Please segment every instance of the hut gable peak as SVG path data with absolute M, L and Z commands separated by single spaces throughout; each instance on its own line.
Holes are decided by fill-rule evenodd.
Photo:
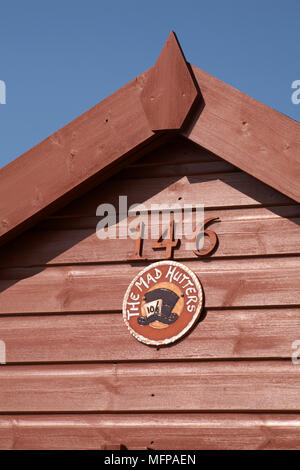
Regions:
M 175 33 L 171 33 L 155 65 L 147 71 L 9 164 L 0 171 L 0 243 L 4 243 L 116 173 L 122 168 L 157 147 L 177 133 L 225 160 L 296 201 L 300 202 L 300 124 L 284 115 L 262 104 L 191 65 L 185 59 Z

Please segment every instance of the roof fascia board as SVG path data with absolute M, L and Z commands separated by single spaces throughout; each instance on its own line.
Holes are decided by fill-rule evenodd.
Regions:
M 210 151 L 294 200 L 300 203 L 300 123 L 288 117 L 257 101 L 238 90 L 213 77 L 194 66 L 191 66 L 201 92 L 204 103 L 203 107 L 194 117 L 193 122 L 182 132 L 188 139 Z
M 179 132 L 193 142 L 205 148 L 296 201 L 300 202 L 300 124 L 262 104 L 186 62 L 176 37 L 172 31 L 156 65 L 2 169 L 0 173 L 0 243 L 4 243 L 72 200 L 111 176 L 123 166 L 163 142 L 175 132 Z M 174 116 L 174 103 L 177 111 Z M 164 96 L 161 102 L 160 93 Z
M 79 196 L 78 187 L 87 188 L 83 184 L 92 179 L 96 182 L 101 181 L 101 174 L 110 175 L 119 170 L 121 161 L 147 143 L 160 138 L 150 128 L 140 100 L 140 91 L 149 71 L 143 74 L 95 106 L 6 166 L 0 172 L 0 241 L 4 242 L 39 220 L 40 216 L 44 216 L 48 207 L 60 208 L 59 202 L 67 203 L 65 196 L 69 195 L 68 200 Z
M 9 240 L 84 192 L 120 170 L 122 161 L 128 162 L 128 157 L 133 154 L 136 159 L 147 149 L 167 140 L 166 130 L 171 138 L 172 131 L 178 131 L 186 121 L 190 111 L 195 107 L 199 92 L 190 68 L 185 59 L 175 34 L 172 31 L 156 63 L 153 67 L 58 131 L 2 169 L 0 173 L 0 244 Z M 154 101 L 151 94 L 155 94 Z

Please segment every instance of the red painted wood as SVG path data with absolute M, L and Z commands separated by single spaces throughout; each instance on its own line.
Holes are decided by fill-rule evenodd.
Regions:
M 140 99 L 140 93 L 147 81 L 148 72 L 33 149 L 0 173 L 1 188 L 10 201 L 1 198 L 0 211 L 3 231 L 11 236 L 27 224 L 82 192 L 83 196 L 0 251 L 0 339 L 7 343 L 7 366 L 0 366 L 0 411 L 14 416 L 0 416 L 0 448 L 118 448 L 121 444 L 132 447 L 177 448 L 299 448 L 299 372 L 290 359 L 292 342 L 297 339 L 299 319 L 299 205 L 270 186 L 296 199 L 297 157 L 297 124 L 194 69 L 204 94 L 205 106 L 186 134 L 195 144 L 179 137 L 150 153 L 145 150 L 162 142 L 153 138 Z M 119 194 L 127 194 L 129 204 L 159 202 L 205 203 L 206 217 L 219 217 L 222 222 L 211 224 L 219 238 L 219 246 L 210 259 L 197 260 L 182 246 L 175 254 L 198 274 L 205 290 L 206 316 L 183 341 L 169 348 L 146 348 L 128 334 L 121 315 L 122 299 L 127 286 L 144 264 L 125 262 L 132 246 L 125 240 L 96 243 L 94 232 L 97 221 L 96 208 L 102 202 L 116 203 Z M 88 193 L 88 188 L 120 169 L 126 163 L 130 167 Z M 23 415 L 28 412 L 43 413 L 35 416 Z M 255 178 L 236 168 L 246 169 Z M 161 113 L 165 126 L 167 114 Z M 144 251 L 150 256 L 149 244 Z
M 123 321 L 121 312 L 113 314 L 106 313 L 100 314 L 53 315 L 11 316 L 0 318 L 0 338 L 7 344 L 7 363 L 21 363 L 74 362 L 91 361 L 108 362 L 179 360 L 261 358 L 283 358 L 290 359 L 292 350 L 291 345 L 295 340 L 299 325 L 300 308 L 252 309 L 207 310 L 202 320 L 184 340 L 171 347 L 163 348 L 147 348 L 130 336 Z
M 147 76 L 141 94 L 141 102 L 148 120 L 150 128 L 154 131 L 171 130 L 177 130 L 181 128 L 198 96 L 198 92 L 192 75 L 174 32 L 171 32 L 167 41 L 156 63 Z
M 132 165 L 116 174 L 115 179 L 119 180 L 120 179 L 147 178 L 165 177 L 174 176 L 180 177 L 185 176 L 202 175 L 220 173 L 226 173 L 236 171 L 240 171 L 225 161 L 213 161 L 211 162 L 199 162 L 185 163 L 185 162 L 167 165 Z
M 209 208 L 205 208 L 205 213 L 209 217 L 219 217 L 220 220 L 224 222 L 247 221 L 251 222 L 252 219 L 258 219 L 258 221 L 262 221 L 270 219 L 276 219 L 280 217 L 284 219 L 296 218 L 300 217 L 300 207 L 298 203 L 293 205 L 277 205 L 265 207 L 259 206 L 256 207 L 250 206 L 235 208 L 230 208 L 222 207 L 215 209 Z M 32 232 L 49 230 L 53 231 L 62 230 L 69 230 L 90 229 L 94 230 L 99 221 L 99 217 L 94 216 L 67 216 L 53 215 L 36 225 L 32 230 Z
M 128 153 L 139 148 L 147 143 L 153 136 L 144 113 L 139 97 L 140 91 L 140 82 L 146 78 L 147 73 L 119 90 L 70 123 L 5 167 L 0 172 L 0 236 L 2 242 L 17 233 L 23 228 L 33 224 L 44 214 L 65 203 L 87 190 L 88 186 L 94 185 L 110 173 Z
M 101 240 L 96 236 L 96 225 L 98 221 L 94 220 L 94 227 L 89 229 L 68 230 L 56 230 L 28 232 L 14 240 L 11 244 L 0 249 L 0 266 L 31 266 L 38 265 L 95 263 L 112 262 L 123 262 L 128 260 L 133 256 L 135 241 L 122 235 L 122 238 Z M 208 258 L 239 256 L 243 257 L 250 256 L 256 256 L 292 254 L 300 253 L 300 218 L 284 219 L 274 215 L 274 218 L 264 219 L 237 219 L 233 221 L 220 220 L 210 224 L 209 228 L 217 234 L 219 242 L 218 247 Z M 182 239 L 180 246 L 175 249 L 173 257 L 178 260 L 199 259 L 193 251 L 194 247 L 188 239 Z M 143 257 L 151 261 L 158 260 L 164 258 L 164 251 L 152 250 L 153 240 L 149 239 L 143 241 Z M 208 249 L 210 242 L 206 236 L 204 247 Z M 149 233 L 152 226 L 149 218 Z M 157 229 L 161 234 L 161 225 Z
M 77 201 L 72 203 L 56 214 L 62 216 L 95 216 L 97 207 L 102 203 L 112 203 L 118 211 L 119 203 L 119 195 L 128 195 L 128 207 L 135 203 L 143 203 L 148 210 L 152 204 L 166 203 L 173 204 L 179 202 L 190 205 L 203 204 L 206 209 L 213 208 L 257 206 L 287 204 L 293 204 L 293 201 L 247 174 L 242 172 L 234 172 L 219 174 L 197 175 L 186 177 L 178 176 L 140 179 L 112 180 L 95 188 Z
M 35 223 L 43 216 L 47 215 L 120 169 L 120 164 L 134 152 L 147 144 L 154 138 L 140 100 L 141 94 L 148 118 L 160 120 L 156 130 L 176 127 L 182 117 L 179 110 L 189 111 L 197 93 L 191 70 L 186 63 L 175 38 L 172 34 L 156 66 L 66 126 L 1 170 L 0 175 L 0 236 L 3 243 Z M 204 109 L 198 109 L 198 114 L 183 135 L 297 201 L 300 200 L 298 183 L 300 174 L 298 134 L 300 124 L 272 110 L 193 67 L 193 72 L 200 87 L 204 92 Z M 174 96 L 184 83 L 180 101 L 189 96 L 189 106 L 179 105 Z M 148 111 L 149 101 L 158 103 L 158 112 Z M 152 93 L 162 84 L 162 107 L 157 98 L 160 93 Z M 174 116 L 174 122 L 168 123 Z
M 120 311 L 122 307 L 123 296 L 132 279 L 138 274 L 143 265 L 140 263 L 124 264 L 92 266 L 71 266 L 32 268 L 9 268 L 0 270 L 0 314 L 73 312 L 106 311 Z M 199 276 L 205 293 L 205 306 L 211 308 L 223 308 L 255 306 L 300 306 L 300 295 L 299 286 L 300 280 L 299 257 L 291 257 L 282 258 L 273 258 L 214 260 L 210 262 L 196 261 L 190 261 L 185 264 Z
M 95 412 L 136 411 L 248 411 L 252 410 L 263 411 L 297 411 L 300 407 L 300 375 L 297 367 L 290 361 L 225 361 L 162 363 L 60 365 L 28 366 L 6 366 L 0 368 L 0 411 L 8 413 L 25 412 L 78 412 L 91 411 Z
M 243 450 L 300 449 L 300 414 L 256 414 L 220 413 L 216 414 L 200 413 L 190 414 L 186 413 L 168 414 L 156 413 L 158 414 L 112 414 L 52 415 L 0 416 L 0 448 L 9 450 L 24 449 L 42 450 L 77 449 L 103 449 L 112 444 L 122 443 L 130 450 L 148 448 L 162 450 L 170 449 L 181 450 L 192 449 L 217 450 Z
M 200 145 L 281 192 L 300 203 L 300 144 L 299 140 L 300 124 L 286 116 L 266 106 L 193 66 L 192 69 L 204 99 L 205 106 L 184 133 L 192 141 Z
M 160 146 L 152 152 L 148 153 L 134 162 L 128 167 L 151 166 L 159 166 L 189 163 L 219 162 L 225 161 L 214 154 L 196 144 L 179 134 L 175 134 L 166 144 Z

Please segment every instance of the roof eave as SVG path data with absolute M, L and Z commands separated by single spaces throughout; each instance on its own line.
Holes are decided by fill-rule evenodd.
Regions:
M 5 167 L 0 172 L 0 244 L 8 241 L 43 218 L 114 174 L 124 165 L 158 145 L 175 132 L 179 133 L 300 203 L 300 124 L 277 112 L 187 63 L 173 31 L 155 65 L 150 69 Z

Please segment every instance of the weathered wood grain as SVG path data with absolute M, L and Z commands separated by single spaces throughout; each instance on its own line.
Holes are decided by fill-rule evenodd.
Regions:
M 174 32 L 172 30 L 154 66 L 149 72 L 145 80 L 141 95 L 141 101 L 151 129 L 155 131 L 174 130 L 179 130 L 185 121 L 194 103 L 200 94 L 193 77 Z
M 160 143 L 150 130 L 140 100 L 141 91 L 147 81 L 147 72 L 21 157 L 1 171 L 0 233 L 12 235 L 44 214 L 105 179 L 127 160 L 129 167 L 56 213 L 50 218 L 0 250 L 0 339 L 6 343 L 7 365 L 0 366 L 0 448 L 62 448 L 110 448 L 122 444 L 130 448 L 281 449 L 300 448 L 300 377 L 298 366 L 291 363 L 292 343 L 298 338 L 300 311 L 299 233 L 300 209 L 287 195 L 296 200 L 299 194 L 299 125 L 194 68 L 206 104 L 183 137 L 175 137 L 173 141 L 146 155 L 132 164 L 137 155 L 131 153 L 152 142 Z M 143 203 L 149 208 L 151 203 L 205 204 L 206 217 L 219 217 L 221 221 L 210 226 L 219 236 L 219 246 L 209 259 L 198 260 L 184 244 L 174 255 L 197 273 L 203 285 L 206 307 L 201 320 L 184 340 L 168 348 L 149 348 L 132 338 L 124 325 L 121 312 L 123 296 L 130 281 L 146 264 L 163 256 L 162 252 L 152 251 L 146 240 L 143 252 L 150 261 L 130 264 L 126 261 L 134 249 L 132 240 L 99 240 L 95 238 L 96 208 L 102 202 L 114 203 L 118 213 L 118 195 L 128 195 L 128 204 Z
M 40 450 L 83 449 L 103 449 L 122 444 L 130 450 L 135 449 L 155 449 L 159 450 L 172 449 L 192 450 L 196 449 L 219 450 L 272 450 L 293 450 L 300 449 L 300 414 L 294 414 L 224 414 L 192 413 L 166 414 L 159 413 L 155 414 L 122 414 L 42 415 L 24 415 L 0 416 L 0 448 L 9 450 L 26 449 Z
M 204 212 L 206 218 L 218 217 L 222 221 L 239 221 L 256 219 L 261 220 L 279 218 L 277 217 L 288 218 L 300 217 L 300 206 L 296 203 L 292 205 L 277 205 L 265 207 L 255 206 L 257 207 L 250 206 L 234 208 L 219 207 L 218 209 L 205 208 Z M 47 230 L 56 230 L 87 229 L 95 229 L 100 218 L 96 216 L 83 216 L 79 217 L 75 216 L 65 216 L 53 215 L 36 225 L 32 230 L 36 231 Z M 4 249 L 0 252 L 3 253 Z
M 176 134 L 174 137 L 165 144 L 161 145 L 153 151 L 147 153 L 147 155 L 141 157 L 129 166 L 133 168 L 155 166 L 160 166 L 178 163 L 191 163 L 218 162 L 222 162 L 224 160 L 200 146 L 196 144 L 184 137 Z
M 124 233 L 119 233 L 119 223 L 117 227 L 120 238 L 101 240 L 96 236 L 96 223 L 94 228 L 76 230 L 38 231 L 28 232 L 15 240 L 0 251 L 0 266 L 26 266 L 60 264 L 70 264 L 116 262 L 123 262 L 129 260 L 133 253 L 135 241 L 130 238 Z M 300 217 L 288 220 L 283 218 L 258 219 L 226 221 L 221 220 L 220 215 L 219 220 L 210 224 L 209 229 L 214 231 L 218 235 L 219 243 L 217 248 L 209 257 L 256 256 L 295 254 L 300 253 Z M 143 256 L 149 260 L 158 260 L 164 258 L 164 252 L 151 249 L 154 240 L 150 238 L 154 226 L 149 217 L 149 238 L 143 241 Z M 185 238 L 182 238 L 179 248 L 174 251 L 174 259 L 199 259 L 193 251 L 197 247 Z M 209 247 L 209 240 L 205 236 L 204 247 Z M 157 229 L 157 233 L 161 233 L 161 224 Z M 182 220 L 191 220 L 191 215 Z M 132 219 L 127 219 L 129 224 Z
M 300 411 L 300 374 L 297 366 L 290 361 L 257 361 L 221 362 L 200 362 L 121 364 L 18 366 L 4 366 L 0 368 L 0 412 L 10 413 L 23 412 L 93 412 L 157 411 L 248 411 L 252 410 L 263 411 Z
M 2 169 L 0 173 L 0 238 L 4 241 L 31 223 L 36 222 L 41 215 L 51 210 L 51 206 L 56 207 L 69 201 L 87 189 L 89 180 L 96 177 L 101 182 L 101 174 L 120 162 L 128 153 L 138 149 L 141 145 L 145 145 L 154 135 L 150 128 L 139 98 L 140 92 L 140 83 L 147 77 L 147 72 L 142 76 L 136 79 L 92 108 Z
M 181 176 L 202 175 L 211 173 L 240 171 L 238 168 L 218 157 L 205 149 L 194 144 L 181 136 L 176 135 L 173 139 L 155 149 L 133 163 L 116 174 L 114 178 L 118 179 L 159 177 L 164 176 Z
M 108 362 L 180 360 L 257 358 L 290 358 L 292 353 L 291 345 L 298 338 L 297 333 L 300 323 L 300 308 L 263 309 L 208 310 L 205 317 L 184 340 L 171 347 L 161 348 L 150 348 L 136 341 L 128 332 L 121 313 L 111 314 L 55 315 L 18 317 L 18 316 L 2 317 L 0 323 L 0 337 L 6 344 L 7 354 L 6 363 L 21 363 L 74 362 L 89 361 Z
M 141 269 L 143 265 L 138 262 L 133 265 L 125 264 L 90 266 L 70 266 L 39 268 L 9 268 L 0 270 L 0 314 L 64 312 L 120 311 L 124 294 L 132 279 Z M 196 261 L 186 263 L 199 277 L 205 293 L 205 305 L 210 308 L 221 307 L 229 308 L 234 307 L 261 306 L 300 305 L 300 280 L 299 257 L 281 258 L 240 259 Z
M 141 166 L 143 165 L 130 166 L 115 175 L 114 179 L 116 180 L 132 178 L 130 179 L 149 178 L 163 177 L 178 176 L 176 177 L 199 175 L 203 175 L 219 173 L 225 173 L 237 171 L 238 172 L 240 171 L 227 162 L 223 161 L 218 161 L 194 163 L 186 163 L 182 161 L 181 163 L 165 165 L 149 165 Z
M 185 130 L 185 134 L 189 139 L 202 146 L 290 197 L 300 202 L 300 142 L 299 137 L 300 127 L 299 123 L 255 100 L 204 72 L 196 67 L 191 66 L 204 99 L 205 105 L 188 129 Z
M 137 179 L 111 180 L 91 191 L 75 202 L 67 206 L 56 214 L 62 216 L 95 216 L 97 207 L 103 203 L 109 203 L 114 205 L 117 211 L 119 206 L 119 195 L 126 195 L 128 199 L 128 205 L 143 203 L 148 210 L 151 204 L 168 203 L 177 203 L 193 205 L 202 204 L 207 208 L 230 207 L 261 205 L 292 204 L 293 201 L 247 174 L 242 172 L 235 172 L 215 175 L 153 178 Z

